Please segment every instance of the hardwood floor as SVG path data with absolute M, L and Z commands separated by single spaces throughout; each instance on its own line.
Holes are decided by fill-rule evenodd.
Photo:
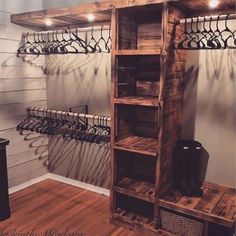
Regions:
M 129 230 L 110 224 L 109 219 L 109 198 L 105 196 L 52 180 L 46 180 L 13 194 L 10 196 L 11 218 L 0 223 L 0 235 L 3 236 L 111 236 L 134 236 L 136 234 Z

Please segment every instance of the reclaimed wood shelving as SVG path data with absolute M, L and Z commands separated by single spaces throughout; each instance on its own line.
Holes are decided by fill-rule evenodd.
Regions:
M 164 116 L 163 103 L 163 94 L 165 79 L 165 68 L 164 63 L 166 59 L 166 47 L 164 43 L 167 37 L 165 29 L 167 26 L 167 20 L 168 16 L 166 3 L 115 10 L 112 13 L 113 38 L 118 40 L 113 41 L 112 64 L 112 115 L 114 120 L 113 124 L 112 145 L 112 179 L 111 202 L 111 221 L 114 223 L 127 226 L 132 228 L 133 225 L 149 229 L 151 231 L 156 231 L 159 226 L 159 198 L 161 175 L 160 169 L 162 164 L 161 157 L 162 130 L 163 128 L 162 117 Z M 136 209 L 129 209 L 136 200 L 140 200 L 133 206 Z M 149 212 L 148 219 L 144 213 Z M 140 209 L 139 215 L 134 213 Z M 127 205 L 122 203 L 128 201 Z M 143 219 L 139 222 L 137 219 Z M 172 89 L 172 85 L 168 86 Z
M 187 197 L 182 195 L 174 189 L 168 191 L 165 195 L 160 198 L 160 206 L 166 209 L 176 210 L 174 211 L 181 213 L 191 216 L 193 216 L 201 220 L 205 220 L 212 223 L 217 223 L 226 227 L 232 228 L 234 226 L 236 217 L 235 215 L 236 209 L 236 199 L 235 190 L 227 188 L 223 188 L 219 186 L 212 184 L 210 185 L 206 183 L 203 187 L 204 194 L 201 198 L 195 197 Z
M 131 135 L 116 142 L 114 148 L 120 150 L 121 150 L 138 153 L 140 154 L 149 155 L 155 157 L 157 156 L 157 140 L 153 138 L 142 137 L 138 136 Z
M 141 55 L 139 56 L 144 55 L 161 55 L 161 51 L 160 49 L 150 50 L 145 50 L 143 49 L 139 50 L 136 49 L 132 50 L 116 50 L 115 49 L 114 54 L 118 56 L 127 55 L 127 56 L 132 55 L 139 55 L 137 56 Z
M 119 221 L 127 226 L 127 223 L 131 228 L 134 224 L 137 228 L 137 226 L 144 227 L 151 230 L 154 229 L 154 222 L 150 218 L 144 217 L 141 215 L 135 214 L 131 212 L 124 210 L 120 208 L 117 208 L 113 216 L 114 219 Z
M 131 178 L 127 177 L 124 178 L 118 182 L 117 186 L 115 186 L 115 191 L 134 197 L 136 197 L 142 200 L 148 201 L 149 202 L 154 203 L 154 192 L 155 192 L 154 188 L 154 184 L 144 181 L 135 180 Z
M 122 97 L 116 98 L 115 97 L 114 102 L 114 103 L 119 104 L 136 105 L 145 106 L 151 106 L 158 107 L 160 104 L 160 102 L 157 97 L 150 97 L 132 96 L 126 96 Z

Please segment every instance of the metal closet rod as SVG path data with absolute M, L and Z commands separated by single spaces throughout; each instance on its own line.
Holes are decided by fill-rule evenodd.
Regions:
M 187 21 L 187 23 L 197 22 L 198 19 L 198 22 L 204 22 L 209 21 L 226 20 L 226 19 L 231 20 L 236 19 L 236 14 L 231 14 L 227 15 L 223 14 L 225 15 L 216 15 L 200 17 L 195 17 L 183 19 L 180 19 L 177 23 L 183 24 L 186 23 L 186 19 Z
M 43 35 L 46 34 L 44 35 L 55 33 L 63 33 L 61 32 L 65 33 L 66 31 L 74 33 L 76 32 L 76 28 L 71 29 L 67 28 L 68 29 L 64 28 L 66 29 L 51 30 L 47 31 L 37 31 L 25 33 L 21 34 L 24 36 L 34 36 L 35 34 L 39 34 Z M 87 32 L 92 30 L 93 28 L 93 31 L 101 31 L 101 27 L 104 30 L 109 30 L 111 26 L 109 25 L 105 25 L 103 26 L 89 27 L 81 28 L 77 28 L 77 32 Z
M 77 113 L 70 112 L 64 111 L 53 110 L 44 108 L 32 107 L 27 108 L 28 114 L 35 112 L 36 115 L 38 113 L 36 112 L 41 112 L 42 114 L 55 115 L 59 117 L 61 117 L 60 116 L 64 118 L 69 117 L 75 118 L 76 117 L 87 119 L 98 120 L 102 118 L 103 118 L 107 121 L 111 121 L 111 118 L 108 116 L 103 116 L 87 114 Z

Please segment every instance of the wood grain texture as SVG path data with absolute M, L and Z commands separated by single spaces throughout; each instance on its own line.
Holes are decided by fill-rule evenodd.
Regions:
M 118 192 L 126 194 L 130 196 L 133 196 L 138 198 L 144 200 L 154 203 L 154 184 L 152 184 L 148 182 L 135 180 L 128 177 L 124 178 L 120 181 L 118 183 L 115 187 L 115 190 Z
M 117 104 L 123 104 L 134 105 L 149 106 L 157 107 L 159 104 L 158 98 L 148 97 L 129 96 L 125 97 L 115 98 L 114 101 Z
M 169 12 L 166 4 L 161 5 L 151 5 L 127 9 L 119 9 L 120 15 L 118 32 L 119 44 L 117 45 L 119 50 L 115 50 L 116 61 L 119 64 L 114 63 L 114 69 L 119 69 L 118 78 L 114 79 L 114 83 L 119 83 L 113 88 L 122 91 L 126 90 L 123 95 L 121 92 L 115 93 L 117 97 L 113 98 L 112 103 L 116 104 L 115 129 L 117 134 L 114 145 L 115 150 L 123 151 L 123 161 L 119 160 L 120 156 L 115 156 L 117 168 L 115 174 L 119 180 L 113 188 L 117 193 L 113 194 L 118 212 L 113 211 L 112 218 L 112 222 L 139 230 L 147 228 L 154 230 L 160 226 L 159 204 L 159 194 L 170 184 L 172 164 L 172 154 L 174 146 L 180 135 L 181 113 L 182 107 L 183 87 L 181 75 L 171 77 L 177 73 L 184 71 L 184 54 L 174 53 L 175 49 L 171 43 L 171 38 L 175 29 L 173 25 L 174 19 L 177 17 L 176 12 Z M 143 176 L 148 175 L 144 171 L 134 174 L 136 168 L 141 168 L 145 165 L 141 163 L 135 165 L 131 160 L 133 154 L 147 155 L 158 158 L 153 167 L 156 171 L 154 171 L 154 176 L 146 182 Z M 150 82 L 156 82 L 156 91 L 155 96 L 151 97 L 152 91 L 147 92 L 147 84 L 139 86 L 145 86 L 147 96 L 138 96 L 138 86 L 139 81 Z M 137 116 L 139 109 L 142 122 L 151 122 L 156 125 L 150 126 L 155 132 L 151 133 L 146 130 L 140 136 L 135 132 L 141 123 Z M 156 109 L 156 115 L 151 118 L 148 114 L 142 107 Z M 151 3 L 151 1 L 132 1 L 136 5 L 143 5 Z M 144 70 L 141 77 L 140 69 L 145 63 L 149 65 L 148 70 Z M 132 197 L 134 202 L 139 198 L 135 209 L 131 209 L 133 202 L 128 200 Z M 125 170 L 121 168 L 126 160 L 126 167 L 129 168 L 129 173 Z M 153 214 L 146 216 L 144 215 L 148 208 Z M 148 196 L 149 189 L 155 195 Z M 155 63 L 150 62 L 150 58 L 155 59 Z M 151 206 L 144 202 L 155 203 Z M 173 21 L 169 22 L 170 14 Z M 145 212 L 137 213 L 141 209 Z M 142 64 L 137 62 L 142 60 Z M 136 73 L 132 73 L 135 69 Z M 153 101 L 157 101 L 156 105 Z M 133 156 L 134 159 L 138 157 Z
M 205 185 L 203 190 L 204 194 L 201 198 L 191 197 L 182 196 L 179 192 L 175 191 L 170 191 L 163 196 L 162 196 L 160 200 L 160 204 L 162 207 L 170 209 L 180 213 L 183 213 L 197 218 L 203 220 L 225 226 L 230 228 L 234 226 L 235 222 L 235 216 L 236 208 L 235 210 L 236 193 L 228 193 L 227 189 L 225 188 L 222 189 L 217 187 L 213 188 Z
M 157 156 L 157 144 L 156 139 L 152 138 L 147 138 L 143 137 L 135 136 L 132 135 L 120 140 L 115 143 L 115 148 L 119 150 L 126 150 L 132 152 L 141 153 L 139 154 L 149 155 L 155 157 Z
M 32 186 L 19 192 L 15 193 L 10 196 L 10 203 L 12 214 L 11 218 L 5 221 L 0 223 L 1 229 L 9 233 L 16 229 L 21 232 L 26 232 L 35 229 L 35 231 L 41 235 L 46 232 L 47 229 L 54 229 L 62 233 L 67 229 L 71 232 L 83 233 L 85 235 L 110 236 L 110 235 L 131 236 L 137 235 L 130 230 L 115 226 L 109 223 L 109 213 L 108 209 L 109 201 L 108 197 L 107 197 L 68 185 L 52 180 L 47 180 Z
M 103 1 L 97 1 L 92 3 L 88 3 L 80 4 L 77 6 L 60 8 L 31 12 L 19 14 L 15 14 L 11 16 L 11 21 L 16 24 L 31 26 L 41 28 L 39 29 L 45 28 L 44 18 L 46 16 L 52 19 L 53 23 L 54 21 L 53 27 L 57 27 L 70 25 L 74 25 L 76 20 L 76 25 L 80 25 L 87 24 L 88 22 L 86 15 L 89 12 L 94 13 L 98 22 L 108 21 L 107 20 L 111 21 L 111 11 L 114 7 L 118 8 L 127 7 L 128 5 L 128 0 L 107 0 Z M 96 19 L 95 22 L 96 24 Z
M 160 53 L 161 53 L 159 49 L 149 50 L 151 49 L 135 49 L 127 50 L 121 49 L 123 50 L 117 50 L 113 53 L 116 55 L 160 55 Z

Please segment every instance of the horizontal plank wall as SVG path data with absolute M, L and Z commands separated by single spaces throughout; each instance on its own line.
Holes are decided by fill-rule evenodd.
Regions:
M 46 106 L 46 77 L 41 67 L 45 64 L 45 58 L 39 58 L 35 60 L 35 64 L 29 64 L 16 57 L 16 53 L 21 41 L 22 32 L 26 32 L 29 30 L 10 23 L 10 14 L 26 11 L 37 10 L 42 9 L 42 1 L 18 0 L 11 1 L 1 1 L 0 4 L 0 137 L 5 138 L 10 140 L 10 144 L 7 148 L 7 155 L 9 182 L 10 187 L 17 185 L 47 173 L 46 165 L 48 153 L 47 148 L 48 138 L 39 135 L 25 132 L 21 135 L 15 130 L 16 125 L 26 117 L 26 108 L 30 106 Z

